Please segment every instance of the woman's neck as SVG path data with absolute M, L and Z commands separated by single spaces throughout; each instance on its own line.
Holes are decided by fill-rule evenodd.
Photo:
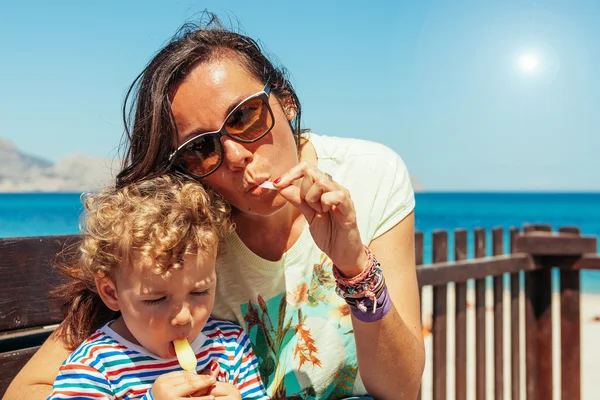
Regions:
M 276 261 L 280 259 L 284 253 L 292 247 L 299 237 L 304 227 L 306 221 L 303 215 L 294 207 L 290 204 L 286 204 L 283 208 L 272 215 L 266 216 L 249 215 L 244 213 L 239 213 L 233 217 L 236 224 L 236 232 L 241 240 L 252 252 L 265 259 L 272 261 Z
M 282 209 L 271 215 L 267 216 L 251 215 L 240 212 L 234 213 L 233 217 L 236 224 L 236 231 L 239 237 L 242 241 L 252 252 L 265 259 L 272 261 L 276 261 L 280 259 L 284 253 L 290 249 L 296 242 L 300 236 L 306 224 L 306 220 L 297 208 L 288 203 Z M 300 160 L 306 160 L 312 164 L 317 165 L 317 157 L 316 152 L 313 146 L 310 142 L 306 141 L 301 145 Z

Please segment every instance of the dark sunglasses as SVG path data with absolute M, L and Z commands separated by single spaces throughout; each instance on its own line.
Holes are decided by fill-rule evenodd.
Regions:
M 169 161 L 183 172 L 196 178 L 203 178 L 211 174 L 221 166 L 224 156 L 224 150 L 220 139 L 223 135 L 242 143 L 252 143 L 264 137 L 274 127 L 274 115 L 269 103 L 270 85 L 266 84 L 262 91 L 250 96 L 244 100 L 229 113 L 220 129 L 216 131 L 202 133 L 189 139 L 177 148 L 169 157 Z

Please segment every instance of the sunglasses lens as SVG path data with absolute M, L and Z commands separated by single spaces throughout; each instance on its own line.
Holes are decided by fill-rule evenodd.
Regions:
M 225 120 L 224 128 L 229 136 L 240 142 L 253 142 L 264 136 L 274 125 L 273 114 L 263 92 L 263 96 L 253 97 L 239 105 L 231 115 Z M 177 162 L 183 170 L 198 176 L 203 177 L 215 171 L 221 165 L 223 153 L 221 139 L 222 131 L 198 136 L 193 139 L 183 148 L 178 151 Z
M 273 118 L 269 107 L 262 98 L 253 98 L 241 105 L 234 113 L 230 115 L 225 124 L 225 128 L 230 136 L 234 136 L 240 140 L 247 141 L 252 141 L 258 139 L 270 130 L 273 126 Z
M 201 176 L 211 173 L 219 166 L 221 159 L 221 143 L 216 134 L 199 136 L 188 144 L 185 148 L 181 150 L 178 158 L 178 162 L 183 169 L 196 175 Z

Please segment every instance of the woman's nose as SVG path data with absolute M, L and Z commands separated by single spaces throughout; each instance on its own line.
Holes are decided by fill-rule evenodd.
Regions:
M 252 161 L 253 155 L 252 151 L 249 150 L 244 143 L 239 143 L 232 139 L 227 137 L 222 137 L 222 143 L 224 151 L 224 163 L 230 170 L 234 171 L 239 169 L 243 169 L 248 164 Z
M 178 326 L 185 325 L 191 322 L 192 317 L 191 314 L 189 307 L 186 305 L 182 305 L 180 309 L 178 310 L 177 311 L 172 319 L 172 325 Z

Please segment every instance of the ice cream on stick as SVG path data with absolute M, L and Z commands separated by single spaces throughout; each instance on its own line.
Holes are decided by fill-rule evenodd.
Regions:
M 262 183 L 259 186 L 263 188 L 274 190 L 276 190 L 276 189 L 271 181 L 266 181 Z
M 180 365 L 184 370 L 191 372 L 196 373 L 197 360 L 194 352 L 189 342 L 185 339 L 178 339 L 173 341 L 173 343 L 177 358 Z

